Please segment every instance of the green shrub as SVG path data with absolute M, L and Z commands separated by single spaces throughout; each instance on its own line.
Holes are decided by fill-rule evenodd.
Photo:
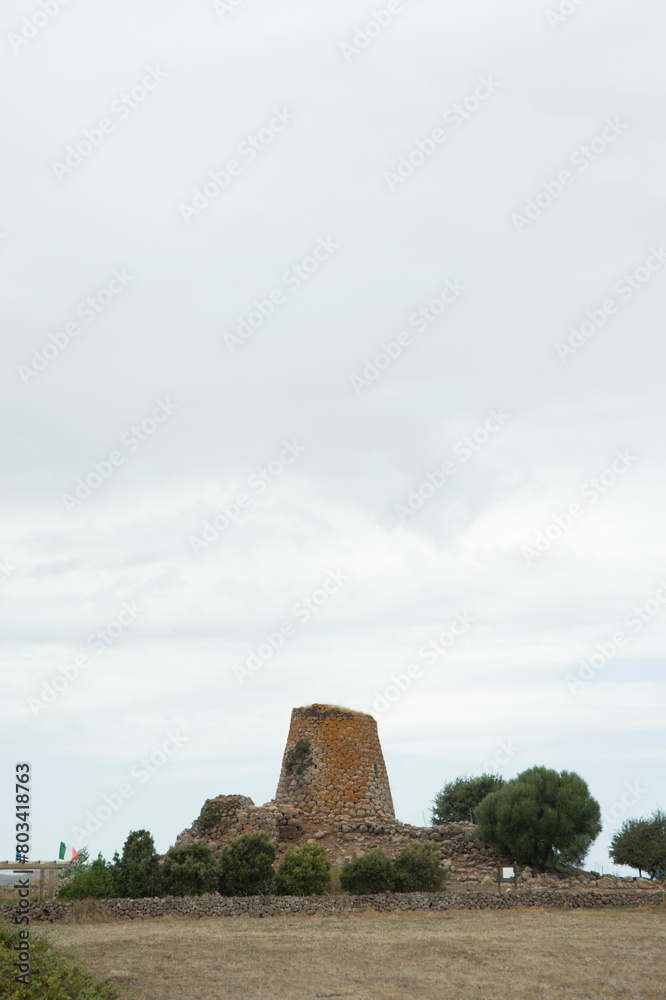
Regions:
M 223 849 L 219 863 L 219 878 L 218 885 L 220 893 L 227 896 L 242 896 L 273 893 L 275 889 L 275 873 L 273 865 L 276 855 L 276 848 L 265 832 L 251 832 L 239 836 L 231 840 Z
M 504 784 L 504 780 L 501 776 L 488 773 L 475 777 L 462 776 L 446 784 L 440 792 L 435 796 L 431 812 L 432 825 L 437 825 L 463 821 L 474 822 L 474 813 L 477 807 L 487 795 L 499 790 Z
M 278 869 L 276 884 L 277 893 L 283 895 L 320 895 L 328 893 L 331 887 L 331 866 L 324 848 L 315 842 L 305 844 L 297 848 L 287 851 Z
M 394 862 L 395 891 L 402 892 L 414 892 L 437 891 L 442 888 L 449 874 L 440 865 L 438 848 L 431 842 L 425 842 L 411 845 L 405 848 Z
M 100 853 L 95 861 L 88 867 L 84 868 L 75 874 L 74 878 L 60 889 L 57 894 L 57 898 L 61 900 L 77 900 L 89 898 L 114 898 L 115 890 L 113 875 L 107 863 Z
M 331 866 L 331 887 L 329 891 L 331 895 L 343 895 L 343 890 L 340 881 L 340 877 L 342 869 L 340 866 Z
M 114 856 L 113 873 L 117 897 L 131 898 L 152 897 L 163 895 L 162 873 L 152 836 L 147 830 L 130 831 L 124 845 L 122 857 Z
M 585 780 L 574 772 L 558 771 L 544 767 L 533 767 L 509 781 L 499 790 L 487 796 L 476 809 L 477 836 L 481 841 L 491 844 L 495 853 L 512 857 L 517 863 L 540 867 L 558 863 L 573 865 L 581 864 L 593 841 L 601 831 L 599 803 L 591 796 Z
M 381 849 L 377 848 L 352 860 L 344 865 L 340 874 L 340 884 L 342 889 L 352 894 L 368 894 L 394 891 L 394 871 L 392 861 Z
M 311 748 L 310 742 L 304 739 L 299 739 L 294 746 L 288 752 L 285 759 L 285 770 L 288 772 L 294 772 L 299 775 L 303 774 L 307 768 L 315 764 L 310 754 Z
M 222 812 L 220 804 L 209 803 L 203 811 L 199 821 L 199 825 L 202 830 L 207 831 L 214 828 L 218 823 L 221 818 Z
M 207 892 L 215 892 L 217 887 L 217 866 L 209 846 L 204 841 L 195 842 L 177 847 L 171 847 L 167 853 L 161 866 L 161 871 L 164 891 L 169 895 L 180 896 L 200 895 Z
M 56 952 L 44 937 L 32 934 L 30 938 L 30 967 L 29 982 L 16 982 L 13 976 L 22 974 L 13 963 L 17 960 L 16 944 L 23 943 L 19 937 L 20 930 L 25 928 L 9 925 L 0 925 L 0 996 L 5 1000 L 118 1000 L 119 994 L 109 982 L 98 982 L 82 967 L 79 959 Z

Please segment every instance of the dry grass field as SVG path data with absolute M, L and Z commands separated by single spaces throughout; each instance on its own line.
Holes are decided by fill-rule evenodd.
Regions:
M 566 1000 L 619 1000 L 666 1000 L 666 908 L 659 909 L 463 911 L 355 915 L 348 917 L 161 919 L 156 920 L 72 925 L 59 924 L 34 932 L 47 934 L 55 947 L 79 956 L 94 973 L 129 988 L 127 995 L 148 1000 L 307 1000 L 314 998 L 346 998 L 350 1000 L 514 1000 Z

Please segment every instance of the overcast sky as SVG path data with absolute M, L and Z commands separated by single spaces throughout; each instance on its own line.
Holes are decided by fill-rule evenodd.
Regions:
M 462 2 L 317 0 L 119 1 L 6 0 L 1 14 L 3 110 L 0 221 L 2 304 L 2 516 L 0 542 L 3 660 L 3 811 L 11 818 L 14 763 L 33 765 L 33 858 L 52 859 L 61 839 L 111 856 L 132 829 L 148 827 L 164 852 L 213 795 L 242 793 L 263 804 L 275 793 L 292 707 L 319 701 L 373 712 L 378 722 L 398 819 L 420 825 L 445 781 L 491 768 L 508 777 L 536 764 L 580 772 L 603 807 L 604 829 L 587 862 L 609 869 L 608 842 L 623 819 L 666 806 L 663 673 L 665 584 L 663 323 L 666 273 L 663 7 L 654 0 Z M 5 825 L 0 856 L 12 857 L 13 829 Z

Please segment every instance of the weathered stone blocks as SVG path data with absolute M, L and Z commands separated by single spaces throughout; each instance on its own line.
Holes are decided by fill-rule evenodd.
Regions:
M 339 821 L 351 827 L 358 827 L 374 820 L 380 822 L 395 817 L 388 777 L 374 717 L 363 713 L 330 705 L 315 704 L 293 710 L 275 801 L 279 805 L 296 805 L 304 819 L 313 820 Z M 299 775 L 289 761 L 299 740 L 307 741 L 311 763 Z
M 521 888 L 516 891 L 491 892 L 477 889 L 452 892 L 412 893 L 399 894 L 393 893 L 359 896 L 273 896 L 225 897 L 218 895 L 133 899 L 107 899 L 95 901 L 97 908 L 112 919 L 127 920 L 166 916 L 178 916 L 186 918 L 237 916 L 261 917 L 319 913 L 325 916 L 370 911 L 476 909 L 505 909 L 528 906 L 545 907 L 566 905 L 571 908 L 664 906 L 664 890 L 640 891 L 575 891 Z M 31 902 L 29 906 L 30 921 L 56 922 L 67 918 L 71 911 L 81 906 L 80 902 L 55 900 L 44 903 Z M 16 910 L 15 904 L 0 905 L 0 921 L 13 921 Z

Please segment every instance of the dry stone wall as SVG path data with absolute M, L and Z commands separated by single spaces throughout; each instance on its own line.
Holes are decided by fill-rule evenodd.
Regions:
M 572 908 L 666 906 L 666 895 L 662 890 L 642 891 L 582 891 L 543 889 L 504 889 L 499 893 L 476 889 L 456 892 L 385 894 L 357 896 L 272 896 L 228 897 L 216 896 L 97 900 L 97 907 L 112 920 L 146 919 L 163 916 L 178 916 L 191 919 L 228 916 L 273 917 L 296 915 L 316 915 L 329 916 L 376 911 L 476 909 L 507 909 L 520 906 L 539 907 L 567 906 Z M 57 922 L 68 918 L 74 908 L 83 904 L 71 901 L 30 903 L 30 921 Z M 16 912 L 16 906 L 2 905 L 0 909 L 0 921 L 12 921 Z

